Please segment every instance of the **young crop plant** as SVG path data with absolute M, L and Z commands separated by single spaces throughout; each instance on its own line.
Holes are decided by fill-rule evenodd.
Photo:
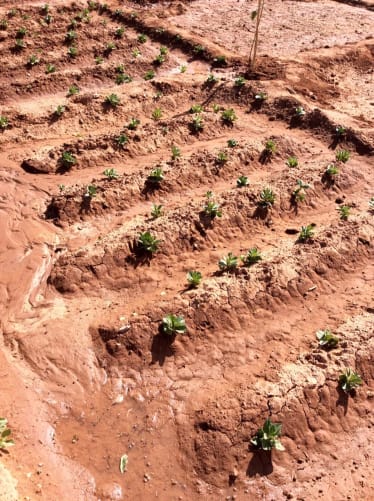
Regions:
M 60 159 L 60 161 L 63 167 L 69 168 L 77 163 L 77 159 L 72 153 L 68 151 L 64 151 L 61 156 Z
M 148 182 L 152 183 L 157 184 L 161 183 L 164 179 L 164 175 L 163 171 L 161 167 L 157 167 L 151 171 L 147 179 Z
M 219 55 L 213 59 L 213 62 L 214 66 L 219 67 L 223 67 L 227 65 L 227 61 L 225 56 L 223 55 Z
M 90 199 L 94 198 L 96 196 L 97 192 L 97 187 L 94 185 L 88 185 L 86 189 L 85 195 L 84 196 Z
M 163 112 L 161 108 L 156 108 L 152 113 L 152 119 L 156 121 L 160 120 L 162 118 Z
M 218 113 L 220 111 L 224 109 L 223 107 L 215 103 L 216 104 L 213 104 L 212 108 L 214 113 Z
M 76 31 L 72 30 L 69 30 L 66 35 L 65 38 L 65 39 L 67 42 L 71 42 L 77 39 L 78 36 Z
M 222 111 L 221 118 L 221 119 L 224 124 L 232 126 L 235 121 L 237 120 L 237 116 L 234 110 L 235 109 L 229 108 Z
M 141 56 L 141 53 L 139 49 L 138 48 L 134 48 L 132 52 L 132 55 L 134 59 L 135 59 Z
M 140 120 L 136 118 L 132 118 L 127 126 L 129 130 L 136 130 L 140 124 Z
M 221 258 L 218 263 L 219 269 L 224 272 L 230 272 L 236 270 L 238 265 L 238 257 L 229 252 L 228 255 Z
M 103 63 L 104 62 L 104 58 L 101 56 L 95 56 L 94 60 L 95 62 L 95 64 L 99 65 Z
M 105 97 L 105 104 L 106 104 L 111 107 L 116 108 L 120 103 L 120 98 L 115 94 L 113 93 Z
M 66 109 L 64 105 L 58 105 L 55 110 L 54 113 L 55 116 L 57 117 L 61 117 L 65 111 Z
M 119 85 L 124 83 L 128 83 L 132 82 L 132 77 L 129 75 L 124 73 L 120 73 L 116 75 L 116 80 L 115 78 L 116 84 L 118 84 Z
M 114 168 L 109 168 L 111 169 L 105 169 L 103 173 L 109 180 L 113 180 L 118 178 L 120 176 Z
M 26 48 L 26 44 L 23 39 L 19 38 L 18 37 L 15 41 L 15 50 L 20 51 Z
M 205 51 L 205 47 L 200 44 L 198 44 L 194 46 L 193 50 L 194 54 L 198 56 L 202 55 Z
M 339 170 L 337 166 L 334 164 L 329 164 L 326 169 L 324 174 L 330 178 L 334 178 L 333 177 L 339 174 Z
M 236 182 L 237 186 L 238 187 L 240 188 L 245 187 L 249 185 L 249 181 L 247 176 L 242 175 L 240 176 L 239 176 Z
M 159 240 L 148 231 L 145 232 L 140 234 L 138 240 L 138 246 L 141 251 L 146 252 L 150 254 L 153 254 L 157 252 L 159 248 L 160 240 Z
M 14 441 L 10 438 L 11 432 L 11 430 L 7 427 L 7 423 L 8 423 L 7 419 L 5 418 L 0 417 L 0 450 L 5 450 L 10 447 L 14 445 Z
M 297 188 L 293 191 L 292 196 L 292 200 L 296 203 L 302 202 L 305 201 L 306 195 L 306 190 L 310 188 L 310 185 L 306 184 L 301 180 L 299 179 L 296 184 L 297 184 Z
M 125 32 L 125 28 L 122 26 L 116 29 L 114 34 L 117 39 L 119 39 L 123 38 L 123 36 Z
M 144 78 L 144 80 L 148 81 L 153 79 L 155 77 L 155 73 L 154 70 L 149 70 L 145 73 Z
M 109 55 L 112 51 L 116 49 L 116 44 L 113 42 L 108 42 L 106 45 L 105 50 L 105 54 Z
M 259 92 L 255 94 L 254 98 L 257 102 L 261 103 L 267 100 L 268 98 L 268 96 L 266 92 L 260 91 Z
M 202 273 L 199 271 L 189 271 L 187 274 L 187 281 L 191 289 L 192 288 L 197 288 L 200 284 L 202 280 Z
M 264 208 L 269 208 L 273 206 L 275 202 L 276 195 L 275 194 L 271 188 L 264 188 L 260 193 L 259 202 L 259 206 L 263 207 Z
M 306 113 L 303 107 L 301 106 L 297 106 L 299 107 L 296 107 L 295 111 L 295 115 L 300 118 L 304 116 Z
M 275 141 L 271 139 L 270 139 L 266 141 L 264 149 L 267 155 L 267 156 L 271 156 L 276 153 L 277 146 Z
M 314 235 L 314 225 L 310 224 L 306 226 L 302 226 L 298 237 L 298 242 L 300 242 L 304 243 L 309 241 L 312 240 L 312 239 Z
M 298 161 L 297 157 L 293 156 L 292 156 L 288 158 L 286 162 L 286 165 L 291 168 L 296 168 L 298 165 Z
M 7 117 L 3 116 L 0 116 L 0 128 L 1 130 L 5 130 L 9 125 L 9 121 Z
M 144 34 L 139 34 L 137 38 L 138 42 L 142 44 L 146 43 L 148 39 L 148 37 Z
M 191 114 L 201 113 L 203 111 L 203 107 L 199 104 L 195 104 L 191 106 L 190 110 L 189 110 Z
M 156 219 L 162 216 L 163 214 L 163 206 L 161 205 L 153 204 L 152 206 L 151 213 L 151 217 L 154 219 Z
M 70 96 L 71 96 L 75 95 L 79 93 L 79 88 L 75 85 L 71 85 L 73 86 L 69 87 L 67 95 Z
M 213 200 L 213 196 L 212 192 L 207 192 L 206 197 L 206 202 L 204 206 L 204 213 L 212 219 L 216 218 L 217 217 L 222 217 L 222 211 L 220 208 L 219 204 L 218 204 Z
M 216 161 L 217 163 L 222 165 L 226 163 L 227 163 L 229 158 L 227 153 L 225 151 L 221 151 L 217 153 Z
M 213 74 L 209 74 L 205 82 L 205 84 L 210 86 L 213 85 L 218 82 L 218 78 Z
M 326 330 L 320 330 L 316 332 L 316 336 L 319 343 L 319 344 L 322 348 L 331 349 L 337 346 L 339 339 L 335 336 L 333 334 L 329 329 L 324 329 Z
M 349 160 L 350 156 L 350 152 L 347 150 L 341 149 L 343 150 L 338 150 L 336 153 L 336 161 L 340 162 L 345 163 Z
M 245 255 L 241 256 L 241 259 L 243 263 L 243 265 L 248 267 L 262 260 L 262 256 L 257 247 L 254 247 L 249 249 Z
M 21 38 L 25 37 L 27 33 L 27 29 L 24 27 L 22 27 L 18 29 L 16 33 L 16 38 Z
M 47 64 L 46 68 L 45 73 L 48 74 L 54 73 L 56 71 L 56 67 L 54 65 L 49 63 L 50 64 Z
M 187 65 L 181 65 L 179 69 L 180 73 L 185 73 L 187 70 Z
M 45 24 L 50 25 L 52 23 L 53 19 L 53 17 L 49 14 L 48 14 L 44 16 L 43 20 Z
M 338 207 L 337 210 L 339 213 L 340 219 L 344 221 L 348 220 L 350 213 L 351 207 L 347 205 L 342 205 Z
M 173 314 L 167 314 L 162 320 L 161 328 L 163 333 L 170 336 L 174 336 L 178 334 L 182 334 L 182 335 L 186 334 L 187 329 L 184 317 L 182 316 L 177 316 Z
M 227 142 L 228 147 L 233 148 L 237 146 L 238 146 L 238 141 L 234 139 L 229 139 Z
M 234 81 L 234 86 L 240 88 L 244 86 L 246 82 L 245 78 L 242 76 L 238 76 Z
M 280 441 L 280 438 L 282 425 L 278 423 L 272 423 L 269 418 L 264 423 L 263 427 L 258 430 L 256 435 L 251 440 L 251 444 L 258 448 L 266 451 L 270 451 L 274 448 L 280 451 L 284 451 L 284 448 Z
M 171 149 L 171 152 L 172 160 L 175 160 L 181 157 L 181 152 L 180 148 L 175 145 L 173 145 Z
M 346 132 L 347 132 L 345 127 L 340 125 L 338 125 L 335 130 L 337 137 L 340 138 L 344 136 L 345 136 Z
M 5 30 L 3 31 L 7 30 L 8 26 L 8 21 L 5 19 L 1 19 L 0 22 L 0 30 Z
M 196 114 L 193 118 L 191 122 L 190 121 L 190 126 L 191 130 L 195 133 L 197 133 L 201 132 L 204 128 L 204 123 L 203 118 L 200 114 Z
M 370 212 L 374 212 L 374 197 L 371 197 L 370 201 L 369 199 L 369 210 Z M 0 119 L 1 121 L 1 117 Z
M 359 386 L 363 383 L 362 379 L 356 372 L 349 368 L 347 368 L 339 377 L 339 383 L 341 388 L 344 392 L 348 394 L 350 393 Z
M 40 60 L 37 55 L 33 54 L 34 55 L 31 55 L 28 61 L 28 66 L 31 67 L 32 67 L 40 63 Z
M 126 135 L 122 134 L 116 138 L 116 143 L 119 148 L 124 148 L 125 144 L 129 143 L 128 142 L 128 137 Z
M 71 46 L 70 48 L 69 46 L 67 53 L 69 57 L 73 58 L 77 57 L 78 53 L 78 51 L 77 47 L 73 46 Z

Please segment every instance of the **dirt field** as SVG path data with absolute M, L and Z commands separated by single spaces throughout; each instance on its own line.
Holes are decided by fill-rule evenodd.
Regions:
M 69 2 L 13 2 L 0 0 L 0 233 L 0 335 L 1 417 L 7 418 L 15 446 L 0 452 L 0 501 L 209 500 L 373 501 L 374 297 L 374 38 L 374 5 L 372 1 L 267 1 L 262 25 L 257 70 L 249 73 L 247 61 L 254 28 L 251 16 L 256 0 L 147 1 Z M 286 450 L 260 451 L 251 446 L 251 440 L 267 418 L 282 425 L 281 442 Z M 183 315 L 187 328 L 186 335 L 167 336 L 160 325 L 167 314 Z M 343 392 L 337 380 L 347 367 L 362 377 L 362 385 L 349 394 Z M 327 329 L 340 339 L 332 350 L 320 348 L 315 332 Z M 147 231 L 159 241 L 157 253 L 144 252 L 138 238 Z M 230 271 L 220 269 L 218 262 L 230 253 L 238 257 L 238 266 Z M 239 258 L 256 247 L 262 259 L 247 267 Z M 203 274 L 199 287 L 190 288 L 185 275 L 193 269 Z M 119 466 L 122 455 L 128 455 L 127 472 L 121 473 Z M 211 202 L 222 215 L 207 214 L 206 206 Z M 301 227 L 307 227 L 311 234 L 299 239 Z M 263 200 L 266 188 L 272 191 L 273 199 Z

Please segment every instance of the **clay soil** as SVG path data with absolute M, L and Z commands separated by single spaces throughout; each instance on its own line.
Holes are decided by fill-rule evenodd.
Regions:
M 248 70 L 247 59 L 254 26 L 249 16 L 258 2 L 250 1 L 108 2 L 103 5 L 50 1 L 48 14 L 39 2 L 0 2 L 0 115 L 8 120 L 0 131 L 0 415 L 7 418 L 16 446 L 0 452 L 0 500 L 90 501 L 107 500 L 280 500 L 373 501 L 374 285 L 373 153 L 374 149 L 374 9 L 372 1 L 266 1 L 256 72 Z M 249 441 L 268 418 L 283 425 L 281 439 L 286 451 L 260 452 Z M 228 273 L 219 270 L 218 261 L 230 252 L 239 257 L 256 246 L 263 260 Z M 161 318 L 170 313 L 184 316 L 188 333 L 170 338 L 160 330 Z M 350 367 L 361 375 L 363 384 L 348 396 L 338 386 L 339 373 Z M 138 237 L 147 230 L 161 241 L 154 256 L 139 252 Z M 329 329 L 340 339 L 336 348 L 329 351 L 319 348 L 315 331 Z M 209 190 L 222 211 L 222 217 L 210 218 L 203 212 Z M 199 270 L 204 278 L 197 289 L 188 288 L 186 277 L 188 270 Z M 267 187 L 274 191 L 276 202 L 266 208 L 259 204 L 261 191 Z M 312 224 L 313 237 L 299 243 L 300 228 Z M 158 184 L 149 181 L 150 172 L 159 166 L 165 178 Z M 300 179 L 306 185 L 303 201 L 293 195 Z M 123 453 L 128 456 L 127 472 L 121 474 L 118 463 Z M 152 204 L 163 205 L 161 217 L 151 217 Z M 232 109 L 236 116 L 232 124 L 224 120 L 223 111 Z M 270 156 L 263 151 L 269 139 L 277 148 Z M 350 152 L 346 163 L 336 159 L 341 149 Z M 109 180 L 102 172 L 114 168 L 119 177 Z M 348 220 L 340 219 L 340 207 L 350 207 Z M 113 93 L 121 101 L 114 107 L 105 101 Z M 202 130 L 192 129 L 195 116 L 202 117 Z M 240 175 L 248 177 L 248 186 L 236 186 Z M 338 169 L 334 175 L 325 174 L 331 163 Z M 298 166 L 290 167 L 286 161 L 297 156 Z M 164 46 L 164 61 L 154 62 Z M 201 105 L 201 112 L 190 113 L 193 105 Z M 24 40 L 24 47 L 15 47 L 16 38 Z M 74 162 L 61 161 L 67 151 Z M 94 196 L 87 196 L 88 185 L 95 188 Z M 140 121 L 136 127 L 128 127 L 132 118 Z M 77 47 L 77 54 L 68 55 L 69 47 Z M 72 85 L 79 91 L 68 97 Z M 268 99 L 254 98 L 262 92 Z

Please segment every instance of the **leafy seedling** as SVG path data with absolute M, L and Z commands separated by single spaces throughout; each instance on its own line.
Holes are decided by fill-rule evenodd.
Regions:
M 32 67 L 40 63 L 40 59 L 34 54 L 35 55 L 31 55 L 28 61 L 28 66 L 31 67 Z
M 203 107 L 199 104 L 196 104 L 192 105 L 190 109 L 190 113 L 194 114 L 197 113 L 201 113 L 203 111 Z
M 77 86 L 73 85 L 68 89 L 68 91 L 67 95 L 70 96 L 71 96 L 75 95 L 79 93 L 79 88 Z
M 221 151 L 217 153 L 216 161 L 217 163 L 222 165 L 226 163 L 227 163 L 228 159 L 229 158 L 227 153 L 225 151 Z
M 242 76 L 238 76 L 234 81 L 234 86 L 240 88 L 244 86 L 246 82 L 245 78 Z
M 263 427 L 258 430 L 256 435 L 251 440 L 251 444 L 260 449 L 268 451 L 272 450 L 274 448 L 281 451 L 284 451 L 284 448 L 280 441 L 280 438 L 282 425 L 278 423 L 272 423 L 269 418 L 264 423 Z
M 149 81 L 147 80 L 151 80 L 155 77 L 155 73 L 154 70 L 149 70 L 145 73 L 144 78 L 144 80 Z
M 125 32 L 125 28 L 123 27 L 118 27 L 115 31 L 115 33 L 114 34 L 117 39 L 119 39 L 123 38 L 123 36 Z
M 288 158 L 286 162 L 286 165 L 291 168 L 296 168 L 298 165 L 298 161 L 297 157 L 292 156 Z
M 0 416 L 0 450 L 5 450 L 10 447 L 14 445 L 14 441 L 10 438 L 11 432 L 11 431 L 7 426 L 8 422 L 6 418 L 1 418 Z
M 212 198 L 213 196 L 211 192 L 207 192 L 206 197 L 207 198 L 206 202 L 204 206 L 204 213 L 212 219 L 216 218 L 217 217 L 222 217 L 222 211 L 220 208 L 219 204 L 216 203 Z
M 302 202 L 305 200 L 306 196 L 306 190 L 310 188 L 310 185 L 306 184 L 301 180 L 299 179 L 296 184 L 297 184 L 297 188 L 292 192 L 292 200 L 296 203 Z
M 187 70 L 187 65 L 181 65 L 179 69 L 180 73 L 185 73 Z
M 356 372 L 349 368 L 347 368 L 339 377 L 339 383 L 341 388 L 344 392 L 349 394 L 351 391 L 355 389 L 363 383 L 362 379 Z
M 270 139 L 266 141 L 264 150 L 267 156 L 269 156 L 269 157 L 276 153 L 277 146 L 275 141 Z
M 137 38 L 138 42 L 142 44 L 146 43 L 148 39 L 148 37 L 144 34 L 139 34 Z
M 348 150 L 344 150 L 344 149 L 342 150 L 338 150 L 336 153 L 336 161 L 340 162 L 345 163 L 349 160 L 350 156 L 350 152 Z
M 346 205 L 342 205 L 338 207 L 337 210 L 339 213 L 340 219 L 344 221 L 348 220 L 350 213 L 351 207 Z
M 17 38 L 15 41 L 15 50 L 20 51 L 26 48 L 26 44 L 23 39 Z
M 250 266 L 258 262 L 263 259 L 262 258 L 261 254 L 258 249 L 259 248 L 254 247 L 249 249 L 245 255 L 241 256 L 241 259 L 245 267 L 246 266 Z
M 181 157 L 181 152 L 180 148 L 175 145 L 173 145 L 171 149 L 171 152 L 172 160 L 175 160 Z
M 264 188 L 260 193 L 258 205 L 261 207 L 266 208 L 270 208 L 275 202 L 276 195 L 275 194 L 270 188 Z
M 77 47 L 73 46 L 71 47 L 69 47 L 68 52 L 68 56 L 72 58 L 73 58 L 77 57 L 78 53 L 78 51 Z
M 127 127 L 130 130 L 136 130 L 140 124 L 140 120 L 136 118 L 132 118 L 129 123 Z
M 160 120 L 162 118 L 163 112 L 161 108 L 156 108 L 152 113 L 152 119 L 156 121 Z
M 194 46 L 193 50 L 194 54 L 198 56 L 202 55 L 205 51 L 205 47 L 200 44 L 198 44 Z
M 255 94 L 254 98 L 257 102 L 261 103 L 267 100 L 268 98 L 268 96 L 266 92 L 261 91 L 256 94 Z
M 217 67 L 223 67 L 227 65 L 227 61 L 225 56 L 223 55 L 219 55 L 213 59 L 213 65 Z
M 27 29 L 24 27 L 22 27 L 18 29 L 16 33 L 16 38 L 21 38 L 25 37 L 27 33 Z
M 64 151 L 61 156 L 60 159 L 60 161 L 63 167 L 69 168 L 77 163 L 77 159 L 72 153 L 68 151 Z
M 224 272 L 229 272 L 233 271 L 237 268 L 238 264 L 238 257 L 229 252 L 228 255 L 221 258 L 218 263 L 219 269 Z
M 102 56 L 96 56 L 94 59 L 96 64 L 99 65 L 103 63 L 104 59 Z
M 3 116 L 0 116 L 0 128 L 1 130 L 5 130 L 9 125 L 9 121 L 7 117 Z
M 190 124 L 190 126 L 191 130 L 195 133 L 197 133 L 201 132 L 204 128 L 204 124 L 203 117 L 199 114 L 198 114 L 194 116 Z
M 96 196 L 97 192 L 97 187 L 94 185 L 88 185 L 86 189 L 85 195 L 84 196 L 90 199 L 94 198 Z
M 47 73 L 45 74 L 50 74 L 55 72 L 56 71 L 56 67 L 52 64 L 48 63 L 50 64 L 47 64 L 45 72 Z
M 228 147 L 233 148 L 237 146 L 238 145 L 238 141 L 234 139 L 229 139 L 227 142 Z
M 156 167 L 156 168 L 152 170 L 147 179 L 147 181 L 154 184 L 158 184 L 162 182 L 164 179 L 164 175 L 163 171 L 161 167 Z
M 105 97 L 105 99 L 104 103 L 111 107 L 116 108 L 120 103 L 120 98 L 115 94 L 113 93 Z
M 160 240 L 159 240 L 148 231 L 143 233 L 142 232 L 139 236 L 138 241 L 138 246 L 140 250 L 148 253 L 153 254 L 157 252 L 159 248 Z
M 206 85 L 211 86 L 218 82 L 218 78 L 213 74 L 209 74 L 205 82 Z
M 158 205 L 154 204 L 152 206 L 151 213 L 151 217 L 154 219 L 156 219 L 162 216 L 163 214 L 163 209 L 162 211 L 163 206 L 162 205 Z
M 239 176 L 236 182 L 238 188 L 244 187 L 249 185 L 249 181 L 247 176 L 242 175 L 240 176 Z
M 329 164 L 326 169 L 325 171 L 325 175 L 330 178 L 332 178 L 337 175 L 339 174 L 339 170 L 337 166 L 334 164 Z
M 318 340 L 320 346 L 327 349 L 331 349 L 337 346 L 339 339 L 335 336 L 333 334 L 329 329 L 324 329 L 326 330 L 320 330 L 316 332 L 316 336 Z
M 221 117 L 221 119 L 224 124 L 232 126 L 235 121 L 237 120 L 237 116 L 234 110 L 235 109 L 229 108 L 231 109 L 226 109 L 222 112 Z
M 128 142 L 128 137 L 126 135 L 122 134 L 116 138 L 116 142 L 118 147 L 120 148 L 124 148 L 124 147 Z
M 304 116 L 306 113 L 306 112 L 302 106 L 297 106 L 299 107 L 296 107 L 295 111 L 295 115 L 300 118 Z
M 343 137 L 346 133 L 347 132 L 345 127 L 340 125 L 338 125 L 335 130 L 337 137 L 339 138 Z
M 302 226 L 298 237 L 298 242 L 300 242 L 304 243 L 311 240 L 313 238 L 314 234 L 314 226 L 310 224 L 306 226 Z
M 77 35 L 76 31 L 72 30 L 69 30 L 66 35 L 65 38 L 65 39 L 67 42 L 71 42 L 77 39 Z
M 201 272 L 197 271 L 189 271 L 187 274 L 187 281 L 188 283 L 191 288 L 195 288 L 199 286 L 201 282 L 202 278 L 202 276 Z
M 55 110 L 54 113 L 55 117 L 61 117 L 66 110 L 65 106 L 63 105 L 58 105 Z
M 132 82 L 132 77 L 129 75 L 124 73 L 120 73 L 116 75 L 116 77 L 115 81 L 117 85 L 123 84 L 124 83 L 128 83 Z
M 185 334 L 187 330 L 185 320 L 183 316 L 177 316 L 173 314 L 167 314 L 162 320 L 161 329 L 162 327 L 162 332 L 170 336 L 174 336 L 178 334 Z
M 109 180 L 113 180 L 118 178 L 120 176 L 114 168 L 109 168 L 111 169 L 105 169 L 103 173 Z

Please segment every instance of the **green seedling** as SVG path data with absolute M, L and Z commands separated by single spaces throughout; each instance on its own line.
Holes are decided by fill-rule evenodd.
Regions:
M 18 50 L 24 50 L 22 49 L 26 48 L 26 44 L 22 39 L 18 38 L 15 41 L 15 49 Z
M 78 51 L 77 47 L 73 46 L 71 47 L 69 47 L 67 52 L 69 57 L 73 58 L 77 57 L 78 53 Z
M 162 216 L 163 214 L 163 209 L 162 211 L 163 206 L 162 205 L 158 205 L 154 204 L 153 203 L 151 211 L 151 215 L 153 219 L 156 219 Z
M 282 425 L 278 423 L 272 423 L 269 418 L 264 423 L 263 427 L 258 430 L 256 435 L 251 440 L 251 444 L 260 449 L 268 451 L 272 450 L 274 448 L 280 451 L 284 451 L 284 448 L 280 441 L 280 438 Z
M 133 49 L 132 54 L 133 58 L 135 59 L 141 56 L 141 52 L 140 51 L 138 48 L 134 48 L 136 49 Z
M 339 171 L 338 167 L 334 164 L 329 164 L 326 169 L 325 172 L 326 175 L 331 178 L 339 174 Z
M 14 441 L 10 438 L 11 432 L 11 431 L 7 426 L 8 422 L 6 418 L 1 418 L 0 416 L 0 450 L 5 450 L 10 447 L 14 445 Z
M 222 217 L 222 211 L 220 208 L 219 204 L 215 203 L 213 199 L 213 195 L 211 192 L 207 192 L 206 197 L 207 198 L 206 202 L 204 206 L 204 213 L 212 219 L 216 218 L 217 217 Z
M 116 142 L 118 147 L 120 148 L 124 148 L 125 144 L 127 144 L 128 140 L 128 137 L 126 135 L 122 134 L 116 138 Z
M 310 185 L 306 184 L 301 180 L 297 180 L 297 188 L 293 191 L 292 196 L 293 200 L 297 203 L 302 202 L 305 200 L 306 196 L 306 190 L 310 188 Z
M 27 32 L 27 31 L 25 27 L 22 27 L 18 29 L 16 33 L 16 38 L 22 38 L 26 36 Z
M 180 148 L 175 145 L 173 145 L 171 149 L 171 152 L 172 160 L 175 160 L 181 157 L 181 152 Z
M 226 110 L 222 111 L 221 118 L 222 122 L 227 125 L 233 125 L 233 124 L 237 119 L 237 117 L 235 111 L 231 108 L 229 109 L 224 109 Z
M 77 86 L 73 85 L 68 89 L 68 91 L 67 95 L 70 96 L 71 96 L 75 95 L 79 93 L 79 88 Z
M 310 224 L 306 226 L 302 226 L 298 237 L 298 241 L 304 243 L 312 239 L 314 235 L 314 226 Z
M 65 38 L 66 41 L 71 42 L 77 39 L 78 35 L 77 35 L 76 31 L 72 30 L 69 30 L 66 35 Z
M 118 178 L 120 176 L 114 168 L 109 168 L 111 169 L 105 169 L 103 173 L 109 180 L 113 180 Z
M 0 129 L 4 130 L 9 126 L 9 122 L 8 118 L 4 116 L 0 116 Z
M 228 147 L 233 148 L 237 146 L 238 144 L 237 140 L 233 139 L 229 139 L 227 142 Z
M 219 104 L 213 104 L 212 108 L 214 113 L 217 113 L 223 109 Z
M 147 80 L 151 80 L 155 77 L 155 73 L 154 70 L 149 70 L 145 73 L 144 78 L 144 80 L 149 81 Z
M 106 104 L 114 108 L 116 108 L 120 103 L 120 98 L 115 94 L 113 93 L 105 97 L 105 104 Z
M 88 185 L 86 189 L 86 192 L 84 196 L 90 199 L 91 199 L 95 197 L 97 193 L 97 187 L 94 185 Z
M 342 150 L 338 150 L 336 153 L 336 161 L 340 162 L 345 163 L 349 160 L 350 156 L 350 152 L 348 150 L 344 150 L 344 149 Z
M 346 128 L 344 126 L 338 125 L 335 130 L 337 136 L 340 137 L 344 136 L 346 133 Z
M 218 265 L 220 270 L 225 272 L 229 272 L 233 271 L 237 268 L 238 264 L 238 257 L 233 255 L 230 251 L 228 255 L 223 257 L 219 260 Z
M 187 65 L 181 65 L 179 69 L 180 73 L 185 73 L 187 70 Z
M 129 130 L 136 130 L 140 124 L 140 120 L 136 118 L 132 118 L 127 126 Z
M 156 108 L 152 113 L 152 119 L 156 121 L 160 120 L 162 118 L 163 112 L 161 108 Z
M 119 39 L 122 38 L 123 38 L 123 36 L 125 32 L 125 28 L 123 27 L 118 27 L 115 31 L 114 36 L 115 34 L 115 37 Z
M 58 105 L 55 110 L 54 113 L 55 116 L 58 117 L 62 116 L 66 109 L 64 105 Z
M 203 111 L 203 107 L 199 104 L 196 104 L 192 105 L 190 109 L 190 113 L 194 114 L 197 113 L 201 113 Z
M 224 151 L 219 151 L 216 158 L 216 162 L 220 164 L 224 164 L 227 163 L 228 159 L 229 158 L 227 153 Z
M 206 84 L 209 85 L 213 85 L 218 82 L 218 78 L 213 74 L 209 74 L 206 80 Z
M 189 271 L 187 274 L 187 281 L 189 285 L 191 288 L 195 288 L 199 286 L 201 282 L 202 278 L 202 273 L 198 271 Z
M 193 132 L 197 133 L 203 130 L 204 128 L 204 124 L 203 117 L 199 114 L 198 114 L 194 116 L 190 124 L 190 126 L 193 131 Z
M 113 42 L 108 42 L 106 45 L 105 49 L 105 53 L 108 54 L 112 52 L 112 51 L 116 49 L 116 44 Z
M 128 83 L 132 82 L 132 77 L 124 73 L 120 73 L 116 75 L 116 77 L 115 81 L 117 85 L 119 85 L 124 83 Z
M 138 42 L 142 44 L 146 43 L 148 39 L 148 37 L 144 34 L 139 34 L 137 38 Z
M 147 179 L 149 181 L 148 182 L 157 184 L 161 183 L 164 179 L 164 175 L 163 171 L 161 167 L 156 167 L 156 168 L 152 170 Z
M 7 30 L 8 26 L 8 21 L 5 19 L 1 19 L 0 22 L 0 30 Z
M 362 378 L 354 371 L 352 369 L 348 368 L 339 376 L 339 383 L 341 388 L 345 393 L 349 393 L 353 390 L 357 388 L 359 386 L 363 384 Z
M 235 86 L 240 88 L 244 86 L 246 82 L 245 78 L 243 76 L 239 76 L 234 80 L 234 84 Z
M 205 48 L 200 44 L 198 44 L 194 46 L 193 51 L 195 55 L 202 55 L 203 52 L 204 54 Z
M 178 334 L 185 334 L 187 330 L 185 320 L 183 316 L 177 316 L 173 314 L 167 314 L 162 320 L 161 329 L 162 327 L 162 332 L 170 336 L 174 336 Z
M 141 250 L 151 254 L 153 254 L 157 252 L 159 248 L 160 240 L 159 240 L 148 231 L 147 232 L 141 233 L 139 236 L 138 241 L 138 245 L 140 249 Z
M 28 65 L 31 67 L 32 67 L 40 63 L 40 59 L 35 55 L 31 55 L 28 61 Z
M 286 165 L 291 168 L 296 168 L 298 165 L 298 161 L 297 157 L 292 156 L 288 158 L 286 162 Z
M 340 218 L 341 220 L 346 221 L 350 215 L 350 213 L 351 207 L 346 205 L 342 205 L 338 207 L 337 210 L 339 212 Z
M 264 150 L 268 156 L 271 156 L 276 153 L 277 146 L 275 141 L 271 139 L 270 139 L 266 141 Z
M 306 112 L 302 106 L 298 106 L 295 110 L 295 112 L 296 116 L 300 118 L 304 116 L 306 113 Z
M 50 64 L 47 64 L 46 68 L 45 73 L 48 74 L 54 73 L 56 71 L 56 67 L 54 65 L 49 63 Z
M 237 187 L 242 188 L 240 187 L 245 187 L 249 185 L 249 181 L 247 176 L 242 175 L 240 176 L 239 176 L 236 182 L 237 186 Z
M 275 194 L 270 188 L 264 188 L 260 193 L 259 202 L 258 202 L 260 206 L 266 208 L 270 208 L 275 202 L 276 195 Z
M 227 65 L 227 61 L 225 56 L 223 55 L 219 55 L 213 59 L 213 64 L 218 67 L 226 66 Z
M 256 94 L 255 93 L 254 99 L 258 102 L 263 102 L 267 100 L 268 98 L 268 96 L 266 92 L 261 91 Z
M 61 156 L 60 159 L 62 165 L 69 168 L 77 163 L 77 159 L 72 153 L 68 151 L 64 151 Z
M 101 56 L 97 56 L 94 58 L 95 64 L 99 65 L 103 63 L 104 62 L 104 58 Z
M 263 259 L 262 258 L 261 254 L 258 249 L 259 248 L 254 247 L 249 249 L 245 255 L 241 256 L 241 259 L 245 267 L 246 266 L 250 266 L 258 262 Z
M 316 332 L 316 336 L 321 347 L 329 349 L 336 347 L 339 341 L 339 339 L 335 336 L 333 334 L 329 329 L 324 329 L 326 330 L 320 330 Z
M 53 19 L 53 17 L 49 14 L 48 14 L 44 16 L 43 21 L 46 23 L 44 24 L 50 25 L 52 23 Z

